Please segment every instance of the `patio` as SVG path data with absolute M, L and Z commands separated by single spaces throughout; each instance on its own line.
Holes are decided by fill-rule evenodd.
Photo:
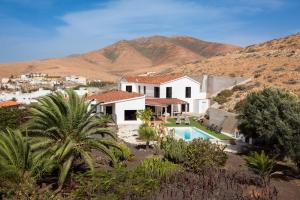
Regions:
M 148 107 L 151 108 L 156 118 L 164 116 L 165 117 L 173 117 L 184 112 L 188 112 L 189 110 L 189 104 L 186 102 L 182 100 L 175 98 L 146 98 L 145 104 L 147 108 Z

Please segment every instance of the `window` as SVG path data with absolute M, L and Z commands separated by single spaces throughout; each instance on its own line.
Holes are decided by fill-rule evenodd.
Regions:
M 144 86 L 144 94 L 146 94 L 146 86 Z
M 141 93 L 141 86 L 139 84 L 138 89 L 138 93 Z
M 166 98 L 172 98 L 172 87 L 166 87 Z
M 185 90 L 185 97 L 187 98 L 191 98 L 191 87 L 186 87 Z
M 124 113 L 124 117 L 125 121 L 136 121 L 137 119 L 136 114 L 137 110 L 125 110 Z
M 132 86 L 131 85 L 127 85 L 126 88 L 127 93 L 128 92 L 132 92 Z
M 154 96 L 155 98 L 159 98 L 160 96 L 160 88 L 158 87 L 154 87 Z

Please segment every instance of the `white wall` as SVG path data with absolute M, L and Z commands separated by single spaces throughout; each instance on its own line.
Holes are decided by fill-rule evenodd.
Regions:
M 201 90 L 201 84 L 194 80 L 188 77 L 185 76 L 178 79 L 164 83 L 160 85 L 149 84 L 137 83 L 128 83 L 127 81 L 123 80 L 120 81 L 119 89 L 123 91 L 126 91 L 126 86 L 128 85 L 132 86 L 132 91 L 138 93 L 138 85 L 142 86 L 141 87 L 141 93 L 143 94 L 144 92 L 143 87 L 145 86 L 147 87 L 146 92 L 146 96 L 153 97 L 154 95 L 154 87 L 160 87 L 160 98 L 166 98 L 166 88 L 168 87 L 172 87 L 172 98 L 176 98 L 180 99 L 189 103 L 189 112 L 201 113 L 205 110 L 206 111 L 209 105 L 209 101 L 207 98 L 206 87 L 207 77 L 202 81 L 206 84 L 204 84 Z M 186 98 L 185 95 L 185 91 L 186 87 L 191 87 L 191 98 Z M 179 112 L 182 108 L 178 108 Z M 206 104 L 207 106 L 203 105 Z
M 118 102 L 115 103 L 115 111 L 114 109 L 116 116 L 116 121 L 118 125 L 123 124 L 142 124 L 142 121 L 138 119 L 135 121 L 125 121 L 124 116 L 124 111 L 127 110 L 144 110 L 145 108 L 145 97 L 143 97 L 141 98 L 135 99 Z
M 139 85 L 141 89 L 140 90 L 140 94 L 144 94 L 144 86 L 146 86 L 146 96 L 153 97 L 154 95 L 154 87 L 159 87 L 159 85 L 150 84 L 138 83 L 129 83 L 125 81 L 121 81 L 119 87 L 120 90 L 125 91 L 126 91 L 126 86 L 132 86 L 132 92 L 139 93 L 138 87 Z
M 160 90 L 160 97 L 162 98 L 166 98 L 166 88 L 168 87 L 172 87 L 172 98 L 176 98 L 180 99 L 189 103 L 189 112 L 197 112 L 197 110 L 195 110 L 194 101 L 194 99 L 200 99 L 200 84 L 193 80 L 190 80 L 192 79 L 185 77 L 183 77 L 174 81 L 171 81 L 167 83 L 161 85 Z M 187 87 L 191 87 L 191 98 L 186 98 L 185 95 L 185 88 Z
M 194 103 L 195 112 L 198 113 L 202 114 L 206 113 L 206 112 L 208 109 L 210 105 L 210 103 L 209 99 L 196 99 Z

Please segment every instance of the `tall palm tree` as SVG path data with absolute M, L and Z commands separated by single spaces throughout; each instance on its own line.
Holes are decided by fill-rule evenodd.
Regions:
M 111 161 L 115 162 L 115 158 L 110 149 L 111 146 L 119 148 L 118 147 L 115 136 L 109 128 L 103 128 L 103 124 L 99 116 L 92 114 L 96 107 L 91 107 L 89 111 L 89 103 L 87 103 L 84 97 L 79 97 L 73 90 L 67 90 L 65 95 L 61 92 L 56 92 L 47 96 L 40 98 L 37 103 L 31 106 L 29 110 L 31 114 L 31 118 L 25 127 L 27 130 L 29 135 L 33 137 L 32 142 L 32 148 L 41 155 L 51 152 L 50 160 L 58 162 L 59 170 L 59 184 L 61 188 L 69 172 L 76 159 L 81 158 L 86 162 L 92 172 L 94 171 L 94 164 L 91 153 L 91 149 L 99 150 L 109 157 Z

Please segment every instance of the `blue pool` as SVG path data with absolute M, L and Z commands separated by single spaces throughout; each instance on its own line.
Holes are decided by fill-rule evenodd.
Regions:
M 174 127 L 175 131 L 175 137 L 178 138 L 183 139 L 185 141 L 191 141 L 196 138 L 201 138 L 207 140 L 212 139 L 213 137 L 207 133 L 201 130 L 194 127 Z

